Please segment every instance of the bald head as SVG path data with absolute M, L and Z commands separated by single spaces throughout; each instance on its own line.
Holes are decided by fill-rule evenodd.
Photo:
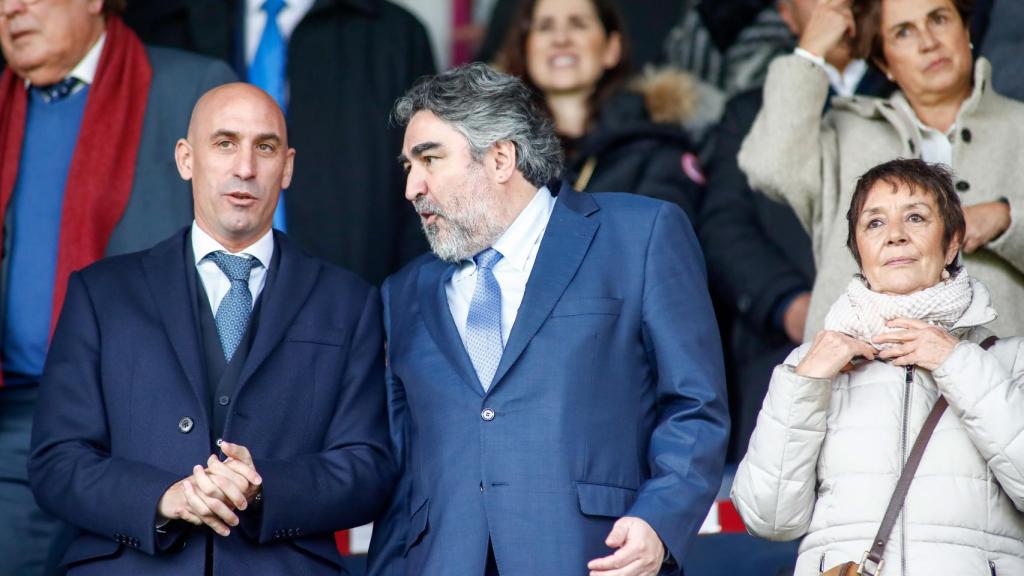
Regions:
M 186 138 L 193 143 L 197 125 L 201 125 L 204 121 L 208 122 L 211 114 L 226 107 L 245 105 L 263 109 L 264 113 L 275 117 L 272 123 L 279 124 L 279 134 L 283 142 L 287 145 L 286 123 L 283 113 L 271 96 L 261 89 L 251 84 L 240 82 L 235 82 L 216 87 L 208 91 L 201 96 L 193 108 Z
M 239 251 L 255 242 L 270 229 L 279 193 L 290 184 L 295 152 L 287 146 L 287 131 L 284 115 L 272 98 L 263 91 L 249 84 L 233 83 L 214 88 L 203 95 L 194 106 L 186 139 L 179 140 L 174 154 L 181 177 L 192 182 L 196 224 L 230 251 Z

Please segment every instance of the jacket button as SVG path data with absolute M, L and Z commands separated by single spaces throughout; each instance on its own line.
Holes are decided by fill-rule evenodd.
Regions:
M 960 192 L 965 192 L 970 189 L 970 185 L 967 181 L 961 180 L 956 183 L 956 190 Z
M 481 413 L 481 418 L 485 421 L 492 421 L 495 417 L 495 411 L 489 408 L 485 408 Z
M 219 396 L 218 401 L 219 405 L 223 406 L 227 406 L 230 402 L 230 400 L 229 396 L 224 395 L 226 396 Z
M 193 420 L 187 416 L 180 419 L 178 426 L 179 430 L 183 433 L 189 433 L 193 429 L 194 425 Z
M 968 128 L 964 128 L 961 132 L 961 138 L 964 142 L 968 143 L 971 142 L 972 137 L 972 133 L 971 132 Z

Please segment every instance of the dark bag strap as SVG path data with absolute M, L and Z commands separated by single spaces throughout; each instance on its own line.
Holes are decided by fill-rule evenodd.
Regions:
M 890 500 L 881 524 L 870 550 L 861 562 L 860 574 L 867 576 L 875 576 L 880 572 L 885 548 L 902 508 L 912 480 L 923 456 L 924 451 L 937 424 L 948 405 L 946 398 L 940 396 L 928 416 L 912 448 Z M 979 344 L 986 351 L 999 340 L 993 334 Z

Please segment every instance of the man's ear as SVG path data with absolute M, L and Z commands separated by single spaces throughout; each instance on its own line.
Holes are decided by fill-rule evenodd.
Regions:
M 177 141 L 175 148 L 175 160 L 178 171 L 182 179 L 187 181 L 191 180 L 193 174 L 192 169 L 192 148 L 185 138 Z
M 505 184 L 511 179 L 517 168 L 517 150 L 514 143 L 508 140 L 500 140 L 494 144 L 488 152 L 487 157 L 488 168 L 492 171 L 492 175 L 495 181 L 500 184 Z

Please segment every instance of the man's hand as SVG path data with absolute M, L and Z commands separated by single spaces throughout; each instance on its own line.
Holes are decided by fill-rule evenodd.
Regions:
M 659 537 L 650 525 L 641 518 L 625 516 L 617 520 L 605 542 L 608 547 L 617 549 L 614 554 L 590 561 L 588 567 L 591 576 L 655 576 L 660 570 L 666 555 L 665 548 Z
M 223 462 L 215 455 L 210 455 L 205 470 L 201 465 L 194 466 L 192 475 L 178 482 L 167 491 L 158 505 L 158 512 L 161 519 L 181 519 L 196 525 L 205 524 L 222 536 L 229 536 L 231 526 L 237 526 L 240 520 L 234 510 L 245 510 L 259 491 L 262 479 L 255 469 L 248 449 L 240 445 L 222 442 L 221 449 L 229 458 Z
M 893 359 L 893 365 L 898 366 L 916 365 L 933 372 L 951 355 L 959 340 L 951 335 L 944 329 L 919 320 L 899 318 L 887 322 L 887 327 L 903 329 L 901 331 L 885 333 L 875 337 L 873 342 L 894 344 L 894 346 L 879 353 L 879 359 Z
M 202 520 L 197 516 L 191 512 L 186 499 L 184 485 L 188 480 L 187 478 L 178 481 L 167 490 L 161 498 L 158 504 L 158 516 L 161 521 L 182 520 L 198 526 L 203 524 Z
M 966 232 L 963 247 L 964 253 L 973 253 L 999 236 L 1010 226 L 1011 218 L 1009 204 L 999 201 L 963 207 L 966 224 Z
M 800 37 L 799 47 L 816 56 L 823 58 L 845 38 L 854 36 L 856 28 L 851 8 L 851 0 L 819 0 L 813 11 L 810 19 Z

